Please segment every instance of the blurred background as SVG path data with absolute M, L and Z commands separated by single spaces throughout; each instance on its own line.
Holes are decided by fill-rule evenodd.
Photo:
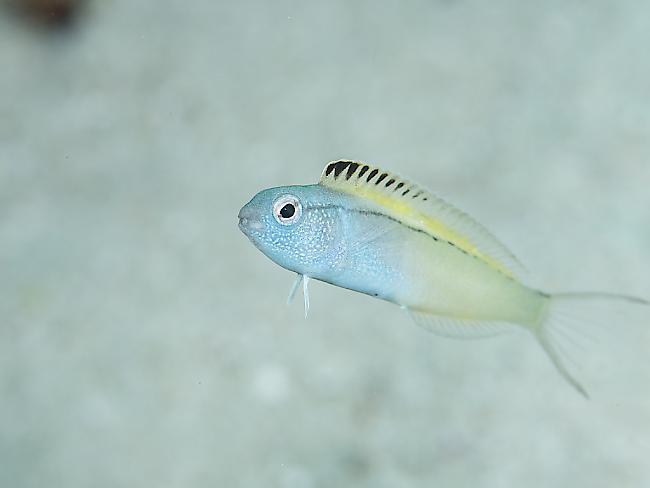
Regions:
M 284 305 L 293 277 L 254 249 L 237 228 L 237 211 L 259 190 L 276 185 L 314 183 L 327 161 L 344 157 L 367 161 L 407 176 L 441 194 L 477 218 L 508 244 L 530 270 L 529 282 L 551 291 L 598 290 L 650 296 L 650 4 L 640 1 L 544 2 L 447 0 L 402 2 L 181 1 L 0 0 L 0 487 L 299 487 L 637 487 L 650 485 L 650 330 L 648 317 L 629 321 L 613 315 L 606 340 L 590 344 L 581 376 L 593 399 L 583 400 L 562 380 L 536 344 L 522 333 L 484 341 L 451 341 L 417 329 L 397 307 L 318 282 L 311 286 L 312 310 L 305 322 L 301 302 Z

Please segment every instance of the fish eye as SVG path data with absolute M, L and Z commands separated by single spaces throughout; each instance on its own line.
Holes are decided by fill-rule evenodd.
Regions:
M 282 225 L 290 225 L 296 222 L 300 217 L 302 213 L 302 206 L 299 200 L 294 195 L 284 195 L 275 200 L 273 207 L 274 218 Z

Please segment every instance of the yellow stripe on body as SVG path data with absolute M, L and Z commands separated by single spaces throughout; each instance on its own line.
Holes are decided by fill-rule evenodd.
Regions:
M 320 180 L 321 185 L 373 202 L 386 214 L 407 226 L 420 230 L 437 239 L 449 242 L 459 249 L 480 260 L 492 268 L 511 278 L 515 278 L 514 274 L 508 266 L 495 257 L 483 251 L 479 242 L 474 241 L 474 237 L 481 238 L 493 247 L 502 250 L 501 254 L 512 255 L 492 235 L 467 215 L 455 209 L 447 203 L 404 179 L 375 167 L 359 162 L 342 160 L 329 163 L 324 170 Z M 444 219 L 435 215 L 436 206 L 448 213 L 453 210 L 457 218 L 471 224 L 476 236 L 471 236 L 444 222 Z M 413 193 L 404 197 L 402 189 L 406 189 Z M 393 181 L 390 188 L 386 186 L 392 179 Z M 396 191 L 398 184 L 402 188 Z M 516 264 L 516 258 L 510 256 Z
M 475 244 L 468 237 L 449 227 L 433 217 L 422 212 L 410 205 L 408 201 L 394 198 L 390 195 L 367 186 L 357 186 L 355 191 L 346 191 L 347 188 L 356 188 L 342 185 L 336 188 L 345 192 L 371 201 L 388 210 L 387 214 L 406 225 L 423 231 L 435 238 L 451 243 L 461 250 L 481 260 L 491 267 L 509 277 L 514 278 L 513 274 L 507 267 L 491 256 L 481 253 Z

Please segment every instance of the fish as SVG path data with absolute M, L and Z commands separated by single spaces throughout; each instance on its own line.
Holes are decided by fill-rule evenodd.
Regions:
M 566 340 L 574 326 L 572 310 L 595 301 L 615 301 L 647 306 L 650 302 L 641 298 L 626 295 L 595 292 L 548 293 L 526 285 L 523 279 L 525 269 L 516 256 L 490 232 L 473 218 L 421 186 L 393 173 L 359 161 L 339 160 L 327 163 L 317 184 L 282 186 L 259 191 L 238 213 L 238 226 L 256 248 L 278 265 L 297 274 L 289 296 L 289 304 L 302 283 L 306 317 L 309 310 L 309 280 L 314 279 L 390 302 L 403 308 L 417 324 L 438 335 L 457 338 L 475 338 L 488 337 L 519 327 L 529 332 L 543 349 L 561 376 L 582 395 L 588 398 L 588 392 L 567 366 Z

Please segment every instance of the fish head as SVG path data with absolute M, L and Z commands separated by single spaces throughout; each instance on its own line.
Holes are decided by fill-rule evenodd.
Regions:
M 325 275 L 335 266 L 340 255 L 343 232 L 338 209 L 332 202 L 330 191 L 317 185 L 288 186 L 266 189 L 256 194 L 239 212 L 239 228 L 260 251 L 280 266 L 297 273 L 318 278 Z

